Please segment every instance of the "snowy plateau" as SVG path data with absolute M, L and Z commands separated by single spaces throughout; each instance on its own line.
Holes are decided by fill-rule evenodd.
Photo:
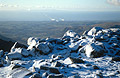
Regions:
M 81 36 L 71 30 L 69 30 L 64 34 L 62 38 L 56 38 L 58 39 L 52 38 L 47 38 L 43 39 L 39 38 L 31 37 L 27 40 L 28 47 L 27 49 L 23 48 L 16 48 L 17 41 L 10 50 L 10 52 L 5 52 L 2 50 L 0 50 L 0 78 L 120 78 L 120 29 L 118 28 L 114 28 L 104 29 L 100 27 L 94 27 L 90 30 L 84 32 Z

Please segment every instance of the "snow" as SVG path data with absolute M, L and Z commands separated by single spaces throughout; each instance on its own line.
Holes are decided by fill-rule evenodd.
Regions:
M 89 35 L 93 36 L 94 35 L 99 31 L 103 29 L 104 28 L 98 27 L 94 27 L 88 32 L 88 36 Z
M 39 76 L 44 78 L 55 77 L 64 77 L 69 78 L 80 77 L 85 78 L 89 77 L 98 78 L 104 77 L 102 78 L 110 78 L 108 77 L 115 78 L 119 78 L 120 76 L 120 61 L 118 60 L 113 60 L 113 58 L 115 58 L 120 57 L 120 29 L 116 28 L 104 29 L 99 27 L 95 27 L 80 37 L 78 34 L 70 30 L 66 32 L 62 38 L 55 39 L 53 38 L 49 38 L 43 39 L 32 37 L 28 38 L 27 45 L 28 43 L 28 47 L 27 49 L 21 48 L 15 48 L 17 42 L 14 44 L 10 51 L 11 52 L 5 52 L 2 50 L 0 50 L 0 78 L 29 78 Z M 44 68 L 48 68 L 47 70 L 41 69 L 41 66 L 44 66 Z M 55 74 L 54 70 L 59 72 L 61 74 Z
M 64 60 L 64 64 L 72 64 L 73 63 L 71 59 L 69 57 Z

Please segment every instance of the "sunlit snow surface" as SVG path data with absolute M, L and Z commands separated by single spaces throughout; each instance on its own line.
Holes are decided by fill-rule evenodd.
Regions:
M 3 54 L 3 52 L 1 49 L 0 54 L 1 59 L 0 66 L 1 64 L 0 71 L 0 78 L 31 78 L 34 76 L 34 78 L 37 76 L 44 78 L 50 78 L 51 74 L 57 78 L 61 78 L 61 76 L 67 78 L 72 78 L 76 77 L 89 78 L 89 77 L 96 78 L 119 78 L 120 76 L 120 39 L 120 29 L 103 29 L 98 27 L 94 27 L 96 28 L 91 29 L 87 34 L 80 36 L 76 33 L 70 30 L 65 33 L 63 37 L 63 38 L 56 39 L 50 38 L 43 39 L 31 37 L 28 40 L 28 47 L 27 49 L 21 48 L 15 48 L 15 44 L 11 49 L 11 52 Z M 113 60 L 114 56 L 119 58 L 117 60 Z

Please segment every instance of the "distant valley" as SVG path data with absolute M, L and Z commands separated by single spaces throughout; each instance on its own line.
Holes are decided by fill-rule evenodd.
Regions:
M 97 26 L 105 28 L 111 28 L 109 27 L 115 28 L 113 27 L 118 28 L 120 28 L 120 22 L 101 22 L 95 21 L 91 22 L 87 21 L 89 22 L 75 21 L 67 21 L 61 22 L 39 21 L 10 21 L 12 22 L 8 21 L 1 21 L 0 24 L 0 39 L 13 41 L 17 41 L 21 43 L 26 44 L 26 40 L 30 37 L 32 36 L 36 37 L 45 38 L 50 37 L 54 38 L 58 38 L 62 37 L 64 33 L 68 30 L 72 30 L 76 32 L 80 35 L 86 30 L 90 30 L 92 27 Z

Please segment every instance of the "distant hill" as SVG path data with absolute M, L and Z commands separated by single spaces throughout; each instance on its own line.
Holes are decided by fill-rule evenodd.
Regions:
M 72 30 L 76 32 L 80 35 L 82 35 L 84 31 L 89 31 L 91 28 L 96 27 L 109 28 L 120 28 L 120 22 L 108 22 L 104 23 L 100 23 L 92 25 L 78 26 L 71 26 L 64 28 L 63 32 L 66 32 L 68 30 Z
M 18 41 L 18 42 L 26 45 L 26 40 L 30 37 L 38 37 L 42 38 L 40 39 L 49 37 L 54 38 L 59 38 L 63 36 L 66 31 L 71 30 L 72 30 L 80 35 L 85 31 L 87 31 L 94 27 L 110 28 L 120 28 L 120 22 L 109 22 L 87 21 L 70 21 L 58 22 L 42 21 L 35 21 L 37 22 L 33 21 L 9 21 L 1 22 L 0 20 L 0 39 L 8 41 L 14 41 L 12 42 Z M 7 37 L 9 38 L 6 38 Z
M 0 35 L 0 50 L 9 51 L 10 51 L 11 47 L 14 45 L 15 41 L 12 40 L 12 39 L 4 37 L 5 36 Z M 26 48 L 26 46 L 22 44 L 18 43 L 16 47 L 19 48 L 17 47 L 21 47 Z

